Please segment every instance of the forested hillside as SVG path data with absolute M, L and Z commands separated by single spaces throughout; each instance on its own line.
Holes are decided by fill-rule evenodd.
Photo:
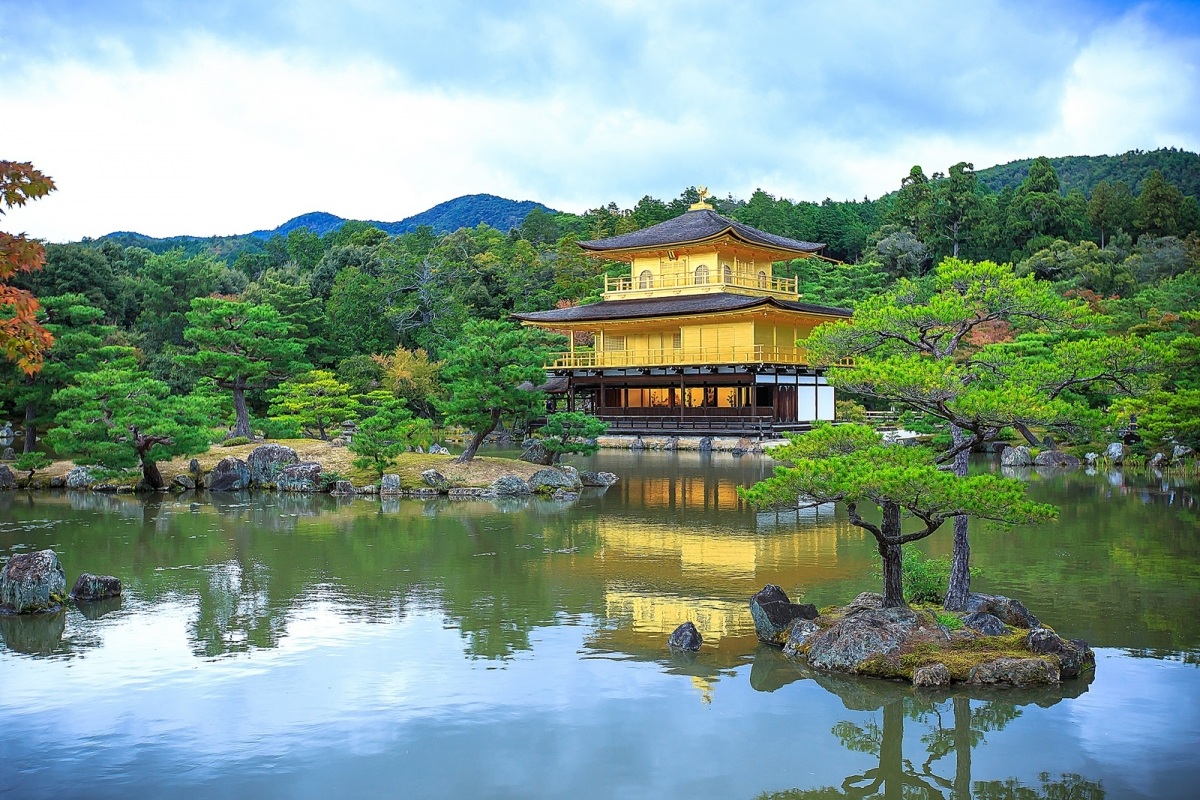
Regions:
M 437 363 L 454 352 L 469 321 L 506 320 L 511 313 L 596 301 L 606 274 L 624 274 L 629 266 L 586 257 L 576 242 L 640 229 L 683 213 L 699 195 L 693 187 L 670 200 L 645 196 L 630 209 L 610 203 L 577 215 L 532 208 L 511 231 L 481 224 L 440 231 L 428 224 L 396 235 L 364 221 L 343 222 L 320 235 L 300 225 L 262 240 L 254 236 L 146 241 L 129 233 L 75 244 L 48 245 L 44 268 L 20 275 L 14 282 L 41 297 L 46 325 L 57 339 L 42 373 L 31 379 L 8 365 L 0 389 L 4 415 L 43 431 L 69 417 L 69 405 L 83 402 L 67 387 L 105 385 L 101 371 L 119 363 L 122 380 L 149 380 L 175 397 L 204 397 L 219 408 L 216 418 L 232 420 L 231 381 L 204 352 L 226 322 L 231 337 L 242 319 L 254 321 L 279 351 L 243 381 L 245 402 L 256 430 L 296 433 L 296 420 L 283 413 L 280 396 L 307 398 L 323 392 L 362 395 L 391 391 L 423 415 L 436 417 L 444 394 Z M 922 280 L 945 256 L 1013 263 L 1017 272 L 1050 282 L 1064 295 L 1085 299 L 1103 316 L 1096 324 L 1168 344 L 1180 359 L 1156 408 L 1192 402 L 1200 419 L 1200 215 L 1196 200 L 1156 169 L 1143 177 L 1136 192 L 1126 180 L 1100 179 L 1089 192 L 1065 188 L 1051 159 L 1030 161 L 1017 185 L 993 193 L 965 162 L 928 176 L 920 166 L 897 178 L 898 191 L 876 201 L 791 201 L 757 191 L 748 199 L 716 199 L 718 211 L 755 227 L 798 239 L 827 243 L 826 258 L 777 264 L 777 274 L 798 276 L 801 294 L 810 302 L 851 306 L 904 278 Z M 448 226 L 457 211 L 444 207 L 428 217 Z M 1046 343 L 1029 340 L 1021 344 L 1033 358 Z M 483 197 L 484 206 L 507 207 Z
M 1135 192 L 1141 191 L 1142 182 L 1156 169 L 1186 195 L 1200 197 L 1200 155 L 1173 148 L 1164 148 L 1152 151 L 1132 151 L 1116 156 L 1066 156 L 1048 159 L 1056 171 L 1064 191 L 1079 190 L 1088 195 L 1101 180 L 1111 183 L 1124 182 Z M 981 170 L 977 173 L 981 183 L 993 192 L 1016 188 L 1025 177 L 1034 159 L 1023 159 Z

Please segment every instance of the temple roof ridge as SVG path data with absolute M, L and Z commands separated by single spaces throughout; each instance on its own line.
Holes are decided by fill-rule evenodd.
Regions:
M 634 232 L 597 240 L 582 241 L 578 243 L 581 248 L 594 252 L 619 251 L 681 246 L 713 240 L 725 235 L 730 235 L 747 243 L 780 251 L 808 255 L 818 252 L 826 244 L 801 241 L 765 232 L 728 218 L 709 208 L 694 208 L 677 217 Z

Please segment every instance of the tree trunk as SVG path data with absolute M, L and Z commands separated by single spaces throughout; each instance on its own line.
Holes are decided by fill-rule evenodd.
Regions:
M 250 438 L 252 434 L 249 415 L 245 397 L 245 387 L 236 384 L 232 389 L 234 406 L 236 418 L 235 426 L 232 433 L 233 437 L 245 437 Z
M 883 598 L 883 607 L 887 608 L 904 606 L 902 555 L 902 546 L 897 542 L 901 533 L 900 507 L 893 503 L 884 503 L 883 508 L 883 517 L 881 528 L 883 538 L 879 539 L 878 549 L 882 559 L 883 581 L 884 585 Z
M 35 403 L 31 401 L 26 404 L 25 413 L 25 438 L 23 450 L 24 453 L 31 453 L 35 451 L 36 447 L 36 426 L 35 422 L 36 418 L 37 408 Z
M 143 479 L 147 486 L 153 489 L 161 489 L 164 485 L 164 481 L 155 461 L 142 456 L 141 458 Z
M 495 409 L 492 413 L 490 424 L 484 428 L 476 432 L 472 438 L 466 449 L 455 461 L 455 463 L 469 463 L 473 458 L 478 448 L 487 436 L 491 434 L 496 428 L 500 421 L 500 411 Z
M 944 609 L 954 611 L 960 610 L 965 607 L 970 588 L 970 570 L 969 518 L 964 515 L 953 517 L 954 543 L 952 561 L 948 590 L 944 602 Z M 952 464 L 952 473 L 959 477 L 967 476 L 969 454 L 964 451 L 957 454 Z M 966 438 L 965 432 L 957 426 L 951 425 L 952 440 L 956 446 L 962 444 Z

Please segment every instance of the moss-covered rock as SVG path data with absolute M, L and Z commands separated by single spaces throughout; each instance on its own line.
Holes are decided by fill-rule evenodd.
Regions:
M 66 586 L 65 573 L 54 551 L 48 549 L 40 551 L 12 556 L 0 572 L 0 613 L 20 614 L 55 611 L 62 607 L 66 599 Z
M 992 610 L 949 615 L 936 607 L 881 608 L 876 594 L 864 593 L 846 606 L 823 609 L 814 621 L 790 624 L 785 654 L 823 671 L 911 681 L 920 687 L 940 687 L 952 682 L 1006 686 L 1035 686 L 1080 676 L 1094 668 L 1094 655 L 1084 640 L 1064 640 L 1047 627 L 1021 628 L 1013 624 L 1037 619 L 1017 601 L 997 596 L 977 596 L 977 606 Z M 984 632 L 966 626 L 951 630 L 946 621 L 967 616 L 989 616 Z M 1004 621 L 993 613 L 1005 613 Z

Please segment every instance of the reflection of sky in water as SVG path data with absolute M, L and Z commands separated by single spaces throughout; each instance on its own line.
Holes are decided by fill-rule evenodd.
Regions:
M 195 608 L 180 601 L 125 614 L 102 628 L 103 645 L 74 660 L 47 661 L 5 654 L 0 660 L 5 678 L 0 707 L 6 721 L 0 740 L 10 768 L 6 786 L 18 796 L 59 793 L 87 781 L 91 797 L 123 794 L 119 781 L 131 781 L 145 797 L 189 785 L 202 796 L 337 796 L 395 788 L 412 797 L 640 796 L 751 797 L 764 790 L 833 785 L 875 766 L 874 756 L 844 750 L 830 731 L 840 722 L 879 722 L 880 711 L 848 710 L 839 696 L 806 679 L 767 693 L 752 690 L 746 664 L 714 682 L 657 660 L 580 656 L 593 620 L 538 630 L 529 652 L 505 662 L 465 659 L 462 639 L 433 609 L 410 606 L 382 623 L 359 620 L 327 601 L 313 601 L 298 609 L 279 647 L 206 661 L 193 654 L 186 631 Z M 1200 692 L 1200 669 L 1102 651 L 1100 676 L 1087 694 L 1044 708 L 1023 705 L 1020 716 L 1000 731 L 989 732 L 972 755 L 975 781 L 1015 778 L 1036 787 L 1039 773 L 1079 772 L 1102 782 L 1111 796 L 1183 796 L 1200 730 L 1194 699 Z M 919 762 L 929 722 L 905 721 L 905 757 Z M 953 772 L 953 754 L 933 765 L 940 772 Z
M 135 571 L 121 608 L 92 621 L 75 611 L 27 633 L 49 639 L 50 657 L 31 657 L 0 645 L 0 750 L 16 777 L 3 784 L 14 796 L 65 794 L 86 782 L 90 796 L 173 796 L 193 787 L 200 796 L 338 796 L 394 790 L 410 796 L 753 797 L 762 792 L 836 785 L 879 764 L 874 756 L 845 749 L 831 732 L 840 722 L 878 723 L 882 717 L 801 676 L 788 661 L 773 679 L 753 638 L 746 598 L 768 581 L 818 605 L 844 599 L 874 580 L 872 543 L 832 507 L 760 514 L 739 504 L 732 490 L 765 473 L 764 462 L 720 456 L 647 454 L 616 458 L 623 482 L 571 505 L 550 502 L 365 500 L 337 503 L 325 498 L 224 498 L 218 506 L 170 498 L 144 505 L 133 498 L 90 495 L 56 499 L 60 508 L 0 504 L 0 547 L 14 553 L 51 545 L 64 553 L 70 576 L 83 566 Z M 983 589 L 1008 589 L 1061 631 L 1128 648 L 1196 657 L 1196 553 L 1184 531 L 1195 517 L 1193 489 L 1125 476 L 1119 486 L 1079 475 L 1030 477 L 1032 494 L 1063 504 L 1057 524 L 1003 531 L 981 524 L 972 536 Z M 1044 709 L 1031 705 L 972 752 L 974 781 L 1010 779 L 1038 787 L 1038 773 L 1076 772 L 1103 783 L 1110 796 L 1187 796 L 1200 772 L 1194 756 L 1200 737 L 1200 668 L 1102 649 L 1099 675 L 1086 693 Z M 665 636 L 685 619 L 698 622 L 706 645 L 696 656 L 667 656 Z M 931 720 L 904 722 L 904 757 L 921 764 Z M 935 761 L 934 771 L 953 773 L 954 754 Z M 948 553 L 949 536 L 927 544 Z

